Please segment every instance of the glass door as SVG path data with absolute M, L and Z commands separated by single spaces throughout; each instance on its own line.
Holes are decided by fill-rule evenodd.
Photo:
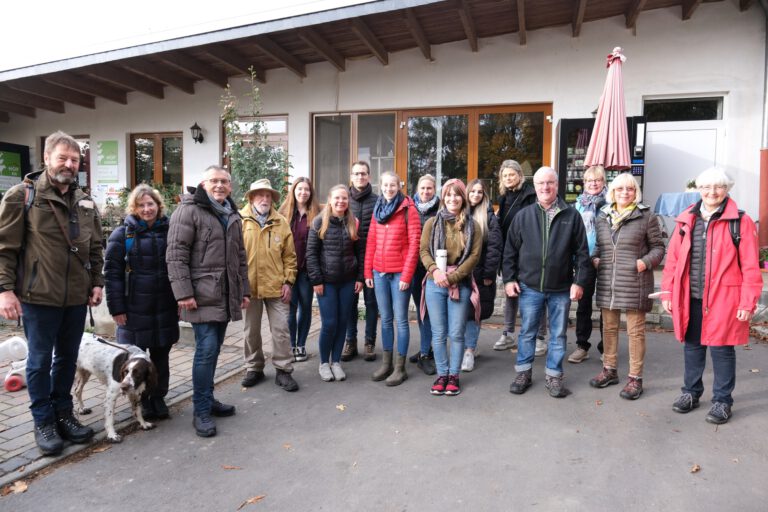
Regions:
M 426 174 L 432 174 L 436 179 L 439 186 L 449 179 L 458 178 L 466 181 L 469 146 L 469 114 L 449 114 L 447 115 L 415 115 L 407 117 L 407 188 L 409 192 L 415 191 L 419 178 Z

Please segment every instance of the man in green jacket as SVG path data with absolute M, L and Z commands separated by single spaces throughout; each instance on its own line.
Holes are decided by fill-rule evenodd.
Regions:
M 98 305 L 102 299 L 103 278 L 102 233 L 99 215 L 93 200 L 77 187 L 76 180 L 81 156 L 79 144 L 70 136 L 59 131 L 46 138 L 44 153 L 45 170 L 29 174 L 22 183 L 11 188 L 5 195 L 0 206 L 0 314 L 11 321 L 22 317 L 29 350 L 26 368 L 27 382 L 35 428 L 35 440 L 43 455 L 56 455 L 63 450 L 63 439 L 76 443 L 87 443 L 93 436 L 93 430 L 80 424 L 74 416 L 71 392 L 80 342 L 84 329 L 87 307 Z

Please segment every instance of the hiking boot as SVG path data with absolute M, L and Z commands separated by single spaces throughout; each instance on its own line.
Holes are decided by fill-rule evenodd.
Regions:
M 445 396 L 455 396 L 461 393 L 459 377 L 458 375 L 449 375 L 447 383 L 445 387 Z
M 299 386 L 290 373 L 280 369 L 276 370 L 275 384 L 277 385 L 286 391 L 290 392 L 294 392 L 298 390 Z
M 540 357 L 546 354 L 548 350 L 548 345 L 546 341 L 542 338 L 537 338 L 535 349 L 535 357 Z
M 642 378 L 632 377 L 630 376 L 626 384 L 620 393 L 620 397 L 630 400 L 634 400 L 638 399 L 641 395 L 643 391 L 642 382 Z
M 545 378 L 545 386 L 549 391 L 549 395 L 554 398 L 562 398 L 567 396 L 568 392 L 564 385 L 562 376 L 551 376 L 547 375 Z
M 35 425 L 34 432 L 34 439 L 40 451 L 43 456 L 54 456 L 60 454 L 63 449 L 63 441 L 58 432 L 54 422 L 50 422 L 42 425 Z
M 590 357 L 587 350 L 579 347 L 572 352 L 568 358 L 568 362 L 576 364 L 580 363 L 586 360 Z
M 215 423 L 211 416 L 206 414 L 204 415 L 199 415 L 195 414 L 193 417 L 193 425 L 196 431 L 196 434 L 201 437 L 211 437 L 215 436 L 217 432 Z
M 57 413 L 57 424 L 60 437 L 76 444 L 83 444 L 88 442 L 94 435 L 94 430 L 87 426 L 82 425 L 73 415 L 71 410 Z
M 390 387 L 399 385 L 403 383 L 408 377 L 405 367 L 406 359 L 406 355 L 395 354 L 394 371 L 385 379 L 385 384 Z
M 518 372 L 514 380 L 510 386 L 510 392 L 514 394 L 523 394 L 532 384 L 532 370 L 529 370 Z
M 157 418 L 157 413 L 155 409 L 154 403 L 151 398 L 147 397 L 148 398 L 142 398 L 140 402 L 142 417 L 147 420 L 149 420 Z
M 429 354 L 419 354 L 417 365 L 426 375 L 434 375 L 436 372 L 436 368 L 434 360 L 434 356 L 431 350 Z
M 151 399 L 154 409 L 155 414 L 158 419 L 165 419 L 170 418 L 170 412 L 168 407 L 165 402 L 163 397 L 153 397 Z
M 261 370 L 248 370 L 245 375 L 241 382 L 242 387 L 251 387 L 256 385 L 265 379 L 265 373 Z
M 300 347 L 296 347 L 293 349 L 294 361 L 297 362 L 302 362 L 307 361 L 308 358 L 306 350 L 306 347 L 302 346 Z
M 339 362 L 335 362 L 330 365 L 330 369 L 334 380 L 339 381 L 343 381 L 346 379 L 346 375 L 342 368 L 341 364 Z
M 381 365 L 372 375 L 372 380 L 378 382 L 386 379 L 393 371 L 393 351 L 383 351 L 382 356 L 382 361 Z
M 465 350 L 464 355 L 462 360 L 461 369 L 463 371 L 470 372 L 474 370 L 475 362 L 475 355 L 474 351 L 470 350 Z
M 705 419 L 709 423 L 720 425 L 728 422 L 732 414 L 731 411 L 731 406 L 725 403 L 721 402 L 714 402 L 710 410 Z
M 418 351 L 417 352 L 413 354 L 408 358 L 409 362 L 413 363 L 417 363 L 418 362 L 422 352 Z
M 504 331 L 499 338 L 493 345 L 493 350 L 501 351 L 506 350 L 513 349 L 517 347 L 516 339 L 513 335 L 513 333 L 509 333 Z
M 376 358 L 375 345 L 376 344 L 365 342 L 363 356 L 364 361 L 375 361 Z
M 689 393 L 682 393 L 673 403 L 672 407 L 674 411 L 683 414 L 690 412 L 694 409 L 699 407 L 699 398 L 694 396 Z
M 357 344 L 357 340 L 346 339 L 344 346 L 341 357 L 341 361 L 346 362 L 353 360 L 358 354 Z
M 330 382 L 334 380 L 334 375 L 330 367 L 330 363 L 321 363 L 319 366 L 319 373 L 322 380 L 326 382 Z
M 602 371 L 595 377 L 589 381 L 590 386 L 597 388 L 604 388 L 610 385 L 619 384 L 619 378 L 616 369 L 610 369 L 604 367 Z
M 210 414 L 216 417 L 228 417 L 232 416 L 236 414 L 236 407 L 233 405 L 223 403 L 218 400 L 214 399 L 211 405 L 211 409 Z
M 433 384 L 429 392 L 433 395 L 444 395 L 445 393 L 449 377 L 446 375 L 442 376 L 439 376 Z

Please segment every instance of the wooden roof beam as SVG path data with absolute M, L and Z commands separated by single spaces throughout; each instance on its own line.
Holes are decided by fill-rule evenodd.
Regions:
M 164 93 L 163 84 L 150 79 L 144 76 L 112 64 L 104 64 L 83 69 L 88 74 L 126 88 L 147 94 L 158 99 L 164 99 Z
M 10 118 L 9 114 L 7 112 L 1 111 L 0 112 L 0 122 L 4 122 L 5 123 L 9 122 Z
M 253 44 L 261 51 L 269 56 L 296 74 L 301 78 L 306 78 L 306 72 L 305 65 L 297 58 L 289 53 L 277 44 L 271 39 L 266 36 L 258 36 L 253 40 Z
M 682 3 L 682 20 L 686 20 L 690 19 L 694 12 L 701 3 L 701 0 L 684 0 Z
M 472 52 L 478 52 L 478 42 L 477 33 L 474 21 L 471 15 L 470 7 L 467 0 L 460 0 L 457 6 L 457 11 L 459 16 Z
M 120 65 L 148 78 L 176 88 L 188 94 L 194 94 L 194 80 L 179 74 L 173 70 L 162 65 L 142 59 L 133 59 L 131 60 L 121 61 Z
M 740 11 L 745 11 L 749 9 L 753 3 L 753 0 L 740 0 L 739 5 Z
M 405 21 L 411 34 L 416 42 L 425 58 L 429 61 L 433 61 L 434 60 L 431 55 L 431 45 L 417 17 L 413 8 L 407 8 L 405 11 Z
M 645 5 L 647 0 L 633 0 L 630 6 L 625 14 L 626 24 L 626 28 L 630 29 L 635 27 L 638 17 L 640 13 L 643 9 Z
M 250 68 L 252 68 L 256 76 L 256 80 L 262 83 L 266 83 L 266 71 L 262 68 L 251 62 L 247 58 L 237 51 L 229 47 L 222 45 L 208 45 L 201 48 L 207 53 L 216 59 L 232 67 L 242 74 L 250 76 Z
M 61 101 L 51 99 L 34 94 L 26 92 L 15 90 L 0 84 L 0 100 L 24 106 L 46 110 L 58 113 L 65 113 L 65 104 Z
M 77 91 L 97 96 L 123 105 L 127 105 L 127 95 L 125 91 L 121 89 L 100 81 L 86 77 L 82 77 L 74 73 L 66 71 L 61 71 L 54 75 L 41 77 L 47 81 Z
M 212 83 L 222 88 L 226 87 L 228 83 L 228 76 L 205 62 L 181 52 L 159 54 L 158 56 L 164 61 Z
M 48 98 L 70 103 L 91 109 L 95 109 L 95 96 L 80 92 L 41 80 L 32 78 L 24 78 L 6 82 L 6 85 L 14 89 L 34 94 Z
M 576 0 L 574 4 L 574 11 L 572 23 L 572 37 L 579 37 L 581 28 L 583 23 L 585 12 L 586 10 L 587 0 Z
M 516 0 L 517 8 L 518 23 L 518 27 L 519 39 L 520 45 L 526 45 L 527 41 L 526 25 L 525 8 L 525 0 Z
M 340 54 L 319 34 L 313 29 L 309 27 L 305 27 L 297 32 L 298 37 L 340 71 L 345 71 L 345 58 Z
M 351 21 L 351 27 L 353 31 L 369 49 L 376 58 L 384 65 L 388 65 L 388 53 L 384 46 L 363 21 L 359 18 L 353 18 Z
M 0 101 L 0 111 L 18 114 L 34 118 L 36 117 L 36 111 L 34 108 L 13 103 L 4 101 Z

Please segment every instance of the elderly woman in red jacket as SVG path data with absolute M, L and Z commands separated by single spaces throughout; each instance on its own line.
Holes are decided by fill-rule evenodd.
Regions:
M 410 294 L 409 289 L 417 263 L 421 230 L 419 214 L 412 200 L 400 191 L 400 180 L 393 172 L 384 172 L 380 178 L 381 194 L 376 202 L 366 244 L 364 274 L 366 286 L 374 289 L 381 319 L 381 335 L 383 351 L 382 364 L 371 377 L 375 381 L 386 380 L 386 386 L 397 386 L 407 379 L 405 364 L 409 342 L 408 307 Z M 397 353 L 393 363 L 394 335 L 393 321 L 397 323 Z
M 713 168 L 703 172 L 695 181 L 702 199 L 677 217 L 675 229 L 669 244 L 662 284 L 662 304 L 665 310 L 672 314 L 675 337 L 684 343 L 684 383 L 681 394 L 673 403 L 673 410 L 684 414 L 698 407 L 700 398 L 704 390 L 702 375 L 705 367 L 707 346 L 710 348 L 714 374 L 712 406 L 706 418 L 707 423 L 724 424 L 731 418 L 733 400 L 731 394 L 735 386 L 735 345 L 747 344 L 749 335 L 749 324 L 762 290 L 762 280 L 758 265 L 758 244 L 755 224 L 749 216 L 739 211 L 736 204 L 727 194 L 734 182 L 721 170 Z

